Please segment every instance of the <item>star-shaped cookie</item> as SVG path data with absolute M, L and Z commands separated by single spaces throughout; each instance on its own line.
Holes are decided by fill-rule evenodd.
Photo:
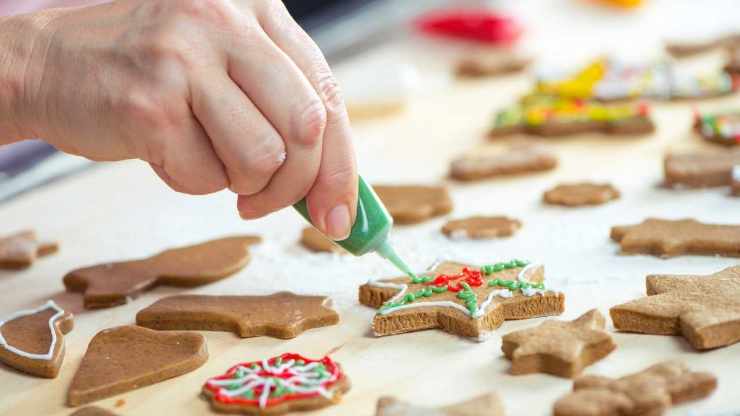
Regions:
M 192 330 L 231 331 L 244 338 L 265 335 L 282 339 L 291 339 L 308 329 L 337 324 L 339 320 L 338 313 L 331 308 L 331 299 L 323 296 L 310 296 L 298 295 L 288 292 L 280 292 L 267 296 L 225 296 L 191 295 L 172 296 L 161 299 L 138 313 L 136 319 L 138 325 L 159 330 Z
M 564 294 L 545 289 L 543 267 L 518 260 L 487 265 L 479 268 L 458 263 L 446 262 L 419 276 L 370 281 L 359 288 L 359 300 L 361 304 L 379 309 L 373 320 L 373 329 L 376 336 L 391 335 L 436 328 L 458 335 L 481 339 L 500 326 L 504 320 L 523 319 L 560 314 L 564 309 Z
M 658 416 L 674 405 L 707 397 L 717 388 L 717 378 L 709 373 L 691 371 L 681 362 L 664 362 L 652 366 L 642 371 L 616 379 L 593 375 L 582 376 L 575 380 L 572 392 L 558 400 L 554 406 L 554 416 Z
M 544 203 L 572 207 L 594 205 L 600 205 L 620 197 L 620 192 L 610 184 L 604 183 L 597 183 L 582 182 L 576 183 L 561 184 L 545 192 L 543 196 Z
M 54 242 L 43 242 L 39 241 L 34 231 L 26 230 L 14 234 L 0 239 L 0 269 L 21 269 L 29 267 L 39 257 L 45 256 L 54 253 L 58 250 L 58 245 Z
M 685 275 L 651 275 L 646 278 L 647 296 L 610 308 L 610 314 L 617 330 L 641 333 L 664 335 L 682 335 L 695 349 L 702 350 L 726 346 L 740 341 L 740 266 L 735 266 L 707 276 Z
M 499 396 L 495 393 L 488 393 L 456 404 L 440 407 L 418 406 L 406 403 L 393 397 L 381 397 L 378 401 L 377 405 L 376 416 L 419 416 L 423 415 L 432 416 L 505 416 L 504 408 Z
M 507 358 L 512 361 L 511 374 L 525 374 L 537 372 L 543 372 L 562 377 L 573 377 L 577 375 L 587 366 L 603 358 L 617 347 L 608 332 L 604 330 L 605 320 L 602 314 L 596 309 L 592 309 L 573 321 L 548 320 L 536 327 L 512 332 L 503 336 L 502 350 Z
M 466 218 L 448 221 L 442 228 L 442 233 L 453 239 L 463 238 L 472 239 L 486 239 L 511 236 L 522 227 L 521 221 L 504 216 L 475 216 Z
M 638 225 L 614 226 L 611 230 L 611 238 L 620 244 L 622 252 L 651 254 L 668 257 L 684 254 L 705 255 L 740 256 L 740 225 L 707 224 L 691 219 L 671 220 L 648 218 Z
M 373 188 L 385 205 L 396 224 L 412 224 L 419 223 L 438 216 L 444 215 L 452 211 L 453 205 L 446 186 L 400 185 L 377 185 Z
M 236 236 L 213 240 L 190 246 L 175 248 L 145 259 L 102 264 L 71 271 L 63 279 L 66 289 L 71 292 L 80 292 L 84 294 L 84 306 L 89 309 L 109 307 L 124 304 L 141 292 L 159 285 L 182 287 L 199 286 L 222 279 L 238 271 L 247 265 L 250 259 L 249 246 L 260 241 L 260 237 L 250 236 Z

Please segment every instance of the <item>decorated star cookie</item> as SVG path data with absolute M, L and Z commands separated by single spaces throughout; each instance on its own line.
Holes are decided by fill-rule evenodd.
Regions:
M 474 216 L 467 218 L 448 221 L 442 228 L 442 232 L 447 236 L 454 239 L 486 239 L 512 236 L 515 232 L 521 228 L 522 224 L 519 220 L 503 216 Z
M 117 416 L 116 414 L 105 409 L 99 407 L 93 406 L 89 406 L 78 409 L 68 416 Z
M 500 399 L 496 393 L 488 393 L 456 404 L 435 408 L 424 406 L 417 406 L 403 402 L 393 397 L 382 397 L 378 400 L 376 413 L 375 416 L 419 416 L 423 415 L 434 416 L 505 416 L 504 408 Z
M 549 171 L 557 167 L 558 159 L 547 147 L 540 144 L 517 142 L 502 148 L 498 146 L 489 146 L 477 149 L 452 161 L 450 168 L 450 178 L 462 181 L 473 181 L 493 178 L 503 176 Z
M 706 140 L 711 142 L 729 146 L 740 145 L 740 112 L 731 112 L 712 114 L 703 114 L 697 112 L 695 116 L 694 130 Z
M 19 311 L 0 321 L 0 361 L 11 367 L 29 374 L 41 377 L 52 378 L 56 377 L 64 359 L 64 335 L 70 332 L 73 328 L 73 314 L 64 311 L 52 300 L 35 309 Z
M 566 206 L 571 207 L 589 205 L 600 205 L 620 197 L 619 191 L 610 184 L 600 184 L 594 183 L 582 182 L 578 183 L 561 184 L 545 192 L 543 196 L 544 202 L 549 204 Z
M 84 308 L 104 308 L 123 304 L 143 291 L 148 290 L 158 285 L 185 287 L 199 286 L 219 280 L 235 273 L 247 265 L 250 259 L 249 246 L 260 241 L 260 237 L 246 236 L 224 238 L 190 246 L 171 249 L 146 259 L 102 264 L 71 271 L 63 279 L 66 289 L 72 292 L 80 292 L 84 294 Z
M 224 374 L 208 379 L 204 385 L 202 391 L 214 410 L 227 413 L 239 413 L 251 415 L 277 415 L 295 411 L 304 411 L 317 409 L 338 403 L 343 395 L 350 389 L 350 383 L 340 365 L 327 356 L 317 360 L 309 359 L 294 353 L 287 353 L 276 357 L 259 361 L 241 363 L 232 367 Z
M 705 152 L 674 154 L 667 154 L 664 160 L 664 167 L 665 185 L 669 187 L 685 187 L 694 188 L 727 186 L 731 184 L 732 178 L 732 170 L 734 166 L 740 165 L 740 149 L 721 152 Z
M 307 227 L 302 230 L 300 241 L 300 244 L 307 249 L 314 252 L 324 252 L 345 254 L 347 252 L 340 246 L 313 227 Z
M 596 309 L 592 309 L 573 321 L 548 320 L 536 327 L 512 332 L 503 336 L 502 350 L 507 358 L 512 361 L 511 374 L 526 374 L 538 372 L 542 372 L 568 378 L 576 376 L 587 366 L 602 359 L 615 349 L 616 345 L 609 334 L 605 329 L 605 320 L 602 314 Z
M 184 295 L 163 298 L 138 313 L 136 319 L 138 325 L 159 330 L 188 330 L 231 331 L 244 338 L 264 335 L 284 339 L 294 338 L 308 329 L 337 324 L 339 320 L 338 313 L 331 308 L 331 299 L 323 296 L 308 296 L 298 295 L 288 292 L 281 292 L 266 296 L 230 296 Z
M 453 205 L 446 187 L 442 186 L 398 185 L 377 185 L 373 188 L 385 205 L 396 224 L 413 224 L 425 221 L 431 218 L 447 214 L 452 211 Z
M 622 253 L 637 253 L 652 254 L 664 257 L 670 257 L 684 254 L 703 255 L 718 255 L 736 257 L 740 256 L 740 225 L 705 224 L 692 219 L 670 220 L 648 218 L 638 225 L 614 226 L 611 230 L 611 238 L 620 244 Z
M 361 304 L 379 309 L 373 320 L 372 326 L 376 336 L 392 335 L 421 330 L 437 328 L 455 334 L 482 340 L 491 331 L 497 328 L 506 320 L 521 319 L 560 314 L 564 309 L 564 297 L 563 293 L 547 290 L 543 282 L 545 268 L 519 260 L 488 265 L 478 268 L 450 262 L 441 263 L 430 271 L 417 276 L 371 281 L 361 286 L 359 290 L 359 300 Z
M 34 231 L 25 230 L 6 237 L 0 238 L 0 269 L 20 269 L 28 267 L 39 257 L 45 256 L 54 253 L 58 250 L 58 245 L 54 242 L 43 242 L 39 241 Z
M 458 78 L 477 78 L 490 77 L 515 73 L 522 71 L 531 63 L 531 59 L 519 53 L 505 49 L 485 53 L 475 53 L 461 60 L 457 65 L 455 72 Z
M 78 406 L 149 385 L 188 373 L 203 365 L 208 358 L 205 338 L 198 333 L 177 331 L 169 332 L 161 332 L 137 326 L 120 326 L 101 331 L 92 339 L 69 388 L 67 402 L 69 406 Z
M 735 166 L 734 165 L 732 172 L 732 176 L 731 191 L 732 195 L 736 196 L 740 196 L 740 164 L 739 164 Z
M 740 266 L 735 266 L 707 276 L 697 275 L 651 275 L 646 278 L 647 296 L 611 308 L 610 313 L 616 329 L 623 331 L 663 335 L 682 335 L 695 349 L 702 350 L 726 346 L 740 341 Z
M 609 135 L 638 136 L 652 133 L 655 129 L 650 117 L 650 108 L 646 103 L 632 104 L 610 104 L 586 100 L 538 95 L 523 97 L 518 104 L 497 112 L 488 135 L 491 140 L 518 134 L 525 134 L 546 137 L 558 137 L 569 136 L 585 133 L 603 133 Z
M 684 364 L 677 362 L 664 362 L 652 366 L 642 371 L 616 379 L 601 376 L 585 375 L 575 380 L 572 392 L 558 400 L 554 406 L 554 416 L 630 416 L 661 415 L 674 405 L 707 397 L 716 389 L 717 381 L 715 376 L 708 373 L 690 371 Z

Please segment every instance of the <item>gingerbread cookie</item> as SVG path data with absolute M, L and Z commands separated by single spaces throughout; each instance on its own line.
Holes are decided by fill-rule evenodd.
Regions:
M 736 196 L 740 196 L 740 164 L 739 164 L 735 166 L 734 165 L 732 172 L 732 176 L 731 191 L 732 195 Z
M 473 181 L 511 175 L 548 171 L 557 167 L 558 162 L 557 158 L 546 146 L 530 143 L 515 143 L 502 149 L 497 147 L 489 147 L 478 149 L 473 153 L 461 157 L 451 162 L 450 173 L 451 178 L 462 181 Z
M 740 145 L 740 112 L 731 112 L 712 114 L 702 114 L 697 112 L 695 116 L 694 130 L 706 140 L 711 142 L 728 146 Z
M 57 242 L 45 242 L 39 241 L 34 231 L 29 230 L 25 230 L 0 239 L 0 269 L 21 269 L 29 267 L 37 258 L 52 254 L 59 250 Z
M 286 353 L 279 356 L 264 360 L 237 364 L 229 369 L 225 374 L 208 379 L 203 387 L 202 392 L 215 411 L 227 413 L 239 413 L 251 415 L 277 415 L 295 411 L 304 411 L 322 408 L 339 402 L 344 394 L 350 389 L 350 382 L 340 365 L 327 356 L 317 360 L 309 359 L 294 353 Z
M 503 216 L 474 216 L 468 218 L 448 221 L 442 228 L 442 233 L 451 238 L 456 239 L 460 238 L 475 239 L 486 239 L 512 236 L 515 232 L 521 228 L 522 224 L 519 220 Z
M 376 416 L 419 416 L 423 415 L 434 416 L 504 416 L 505 414 L 503 405 L 499 397 L 496 393 L 488 393 L 456 404 L 435 408 L 424 406 L 416 406 L 401 401 L 393 397 L 381 397 L 378 401 L 377 405 Z
M 436 328 L 462 336 L 482 339 L 506 320 L 523 319 L 560 314 L 564 309 L 564 294 L 546 289 L 544 283 L 544 267 L 516 260 L 476 268 L 457 263 L 445 262 L 418 276 L 371 281 L 359 288 L 359 300 L 361 304 L 379 309 L 373 320 L 373 330 L 376 336 L 391 335 Z
M 149 385 L 188 373 L 203 365 L 208 358 L 205 338 L 200 334 L 180 331 L 174 332 L 161 332 L 137 326 L 130 325 L 106 329 L 96 334 L 91 341 L 69 388 L 67 402 L 69 406 L 78 406 Z
M 344 249 L 319 231 L 314 227 L 305 227 L 301 233 L 300 244 L 307 249 L 314 252 L 324 252 L 344 254 L 347 252 Z
M 554 406 L 554 416 L 632 416 L 661 415 L 674 405 L 707 397 L 716 389 L 717 381 L 715 376 L 708 373 L 690 371 L 684 364 L 677 362 L 665 362 L 649 367 L 642 371 L 616 379 L 600 376 L 589 375 L 580 377 L 574 381 L 573 391 L 557 401 Z
M 117 416 L 116 414 L 102 408 L 94 406 L 89 406 L 78 409 L 69 416 Z
M 603 183 L 599 184 L 595 183 L 582 182 L 580 183 L 562 184 L 545 192 L 543 196 L 544 202 L 549 204 L 566 206 L 571 207 L 589 205 L 600 205 L 620 197 L 619 191 L 610 184 Z
M 725 72 L 726 72 L 732 76 L 740 75 L 740 48 L 738 48 L 730 51 L 730 58 L 723 68 Z
M 623 253 L 638 253 L 658 255 L 662 257 L 670 257 L 684 254 L 701 255 L 716 255 L 736 257 L 740 256 L 740 225 L 704 224 L 693 219 L 668 220 L 649 218 L 637 225 L 615 226 L 611 230 L 611 238 L 620 244 Z
M 721 152 L 705 152 L 678 154 L 667 154 L 664 160 L 664 167 L 665 185 L 669 187 L 676 187 L 680 186 L 692 188 L 713 187 L 727 186 L 731 184 L 733 166 L 740 165 L 740 149 Z
M 605 329 L 605 320 L 602 314 L 596 309 L 592 309 L 573 321 L 548 320 L 536 327 L 512 332 L 503 336 L 502 350 L 506 357 L 512 361 L 511 373 L 516 375 L 540 372 L 570 378 L 580 374 L 585 367 L 605 357 L 615 349 L 616 345 L 609 334 Z
M 731 50 L 740 47 L 740 34 L 730 34 L 715 38 L 696 41 L 690 41 L 686 40 L 678 41 L 670 41 L 666 43 L 666 51 L 673 56 L 677 58 L 682 58 L 701 54 L 716 49 L 723 48 Z
M 546 137 L 558 137 L 571 136 L 583 133 L 601 133 L 609 135 L 638 136 L 654 133 L 655 128 L 650 116 L 650 107 L 646 104 L 611 104 L 542 95 L 531 95 L 522 99 L 519 104 L 502 110 L 497 113 L 488 135 L 491 140 L 518 134 L 525 134 Z
M 282 339 L 294 338 L 306 330 L 339 323 L 339 315 L 331 307 L 331 299 L 323 296 L 308 296 L 298 295 L 288 292 L 279 292 L 268 296 L 232 296 L 182 295 L 163 298 L 138 313 L 135 319 L 138 325 L 158 330 L 188 330 L 231 331 L 243 338 L 265 335 Z
M 385 205 L 396 224 L 413 224 L 422 222 L 435 217 L 447 214 L 452 211 L 453 205 L 446 186 L 384 185 L 378 185 L 373 188 Z
M 663 335 L 682 335 L 695 349 L 702 350 L 726 346 L 740 341 L 740 266 L 735 266 L 710 275 L 651 275 L 646 278 L 647 296 L 624 304 L 612 307 L 610 312 L 615 328 L 623 331 Z
M 65 350 L 64 345 L 64 335 L 70 332 L 73 328 L 73 315 L 61 309 L 54 301 L 50 300 L 43 305 L 35 309 L 19 311 L 0 321 L 0 361 L 11 367 L 29 374 L 41 377 L 52 378 L 56 377 L 63 362 Z
M 124 304 L 141 292 L 159 285 L 186 287 L 199 286 L 219 280 L 235 273 L 247 265 L 250 259 L 249 246 L 260 241 L 260 237 L 248 236 L 224 238 L 190 246 L 171 249 L 146 259 L 102 264 L 75 270 L 67 274 L 63 279 L 66 289 L 71 292 L 80 292 L 84 294 L 84 308 L 104 308 Z
M 462 78 L 477 78 L 490 77 L 510 74 L 522 71 L 531 63 L 531 59 L 520 54 L 506 50 L 502 50 L 491 53 L 479 54 L 474 54 L 461 60 L 457 65 L 455 72 L 457 77 Z

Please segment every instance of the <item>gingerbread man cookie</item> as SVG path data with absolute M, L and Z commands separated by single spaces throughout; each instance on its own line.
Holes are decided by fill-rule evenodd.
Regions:
M 448 221 L 442 228 L 442 233 L 453 239 L 465 238 L 470 239 L 486 239 L 512 236 L 515 232 L 521 228 L 522 224 L 519 220 L 503 216 L 475 216 L 467 218 Z
M 398 185 L 378 185 L 373 188 L 385 205 L 396 224 L 413 224 L 422 222 L 435 217 L 445 215 L 452 211 L 453 205 L 446 186 Z
M 663 335 L 682 335 L 696 350 L 702 350 L 726 346 L 740 341 L 740 266 L 735 266 L 707 276 L 687 275 L 651 275 L 646 278 L 647 297 L 642 298 L 612 307 L 610 313 L 616 329 L 623 331 Z
M 594 183 L 582 182 L 578 183 L 561 184 L 545 192 L 543 197 L 544 202 L 549 204 L 566 206 L 570 207 L 592 205 L 600 205 L 620 197 L 619 191 L 610 184 L 600 184 Z
M 589 375 L 576 379 L 573 386 L 573 391 L 557 401 L 554 406 L 554 416 L 630 416 L 661 415 L 674 405 L 707 397 L 716 389 L 717 381 L 715 376 L 708 373 L 690 371 L 684 364 L 677 362 L 664 362 L 650 367 L 642 371 L 616 379 L 606 377 Z
M 338 403 L 342 397 L 350 388 L 350 383 L 340 365 L 327 356 L 317 360 L 310 359 L 294 353 L 286 353 L 279 356 L 259 361 L 240 363 L 230 368 L 225 374 L 208 379 L 203 387 L 202 392 L 215 411 L 227 413 L 239 413 L 251 415 L 278 415 L 295 411 L 304 411 L 317 409 Z
M 64 344 L 64 335 L 70 332 L 73 328 L 73 316 L 59 307 L 54 301 L 50 300 L 43 305 L 35 309 L 19 311 L 0 321 L 0 361 L 16 369 L 35 376 L 50 378 L 56 378 L 63 361 L 65 351 Z
M 596 309 L 592 309 L 573 321 L 548 320 L 536 327 L 512 332 L 503 336 L 502 350 L 507 358 L 512 361 L 511 373 L 517 375 L 541 372 L 563 377 L 571 378 L 577 375 L 587 366 L 604 358 L 615 349 L 616 345 L 609 334 L 605 329 L 605 320 L 602 314 Z
M 66 289 L 71 292 L 80 292 L 84 294 L 84 308 L 104 308 L 123 304 L 143 291 L 150 289 L 157 285 L 184 287 L 198 286 L 217 281 L 235 273 L 247 265 L 250 259 L 249 246 L 260 241 L 260 237 L 248 236 L 224 238 L 190 246 L 171 249 L 146 259 L 102 264 L 71 271 L 63 279 Z
M 473 181 L 511 175 L 548 171 L 557 167 L 558 159 L 547 147 L 540 144 L 517 142 L 502 148 L 494 146 L 476 149 L 475 153 L 469 153 L 452 161 L 450 168 L 450 177 L 456 180 L 465 181 Z
M 401 277 L 392 279 L 371 281 L 361 286 L 359 292 L 359 300 L 361 304 L 379 309 L 373 320 L 372 326 L 376 336 L 391 335 L 436 328 L 458 335 L 482 340 L 493 330 L 497 328 L 506 320 L 521 319 L 560 314 L 564 309 L 564 294 L 545 289 L 543 267 L 516 260 L 477 267 L 444 261 L 429 272 L 412 277 Z
M 620 244 L 622 253 L 637 253 L 652 254 L 664 257 L 670 257 L 684 254 L 703 255 L 717 255 L 735 257 L 740 257 L 740 225 L 705 224 L 692 219 L 670 220 L 648 218 L 638 225 L 614 226 L 611 230 L 611 238 Z
M 707 141 L 728 146 L 735 146 L 740 145 L 740 112 L 708 113 L 703 114 L 698 112 L 695 115 L 694 130 Z
M 58 244 L 54 242 L 45 242 L 39 241 L 34 231 L 26 230 L 14 234 L 0 239 L 0 269 L 22 269 L 31 266 L 36 259 L 54 253 L 58 250 Z
M 294 338 L 306 330 L 339 323 L 339 315 L 331 307 L 331 299 L 323 296 L 308 296 L 298 295 L 288 292 L 280 292 L 267 296 L 226 296 L 188 295 L 172 296 L 161 299 L 138 313 L 136 319 L 138 325 L 159 330 L 186 330 L 231 331 L 244 338 L 265 335 L 282 339 Z
M 78 406 L 149 385 L 188 373 L 203 365 L 208 358 L 205 338 L 197 333 L 177 331 L 169 332 L 161 332 L 137 326 L 121 326 L 101 331 L 92 339 L 69 388 L 67 402 L 69 406 Z
M 376 414 L 375 416 L 419 416 L 423 415 L 434 416 L 504 416 L 505 414 L 503 405 L 499 397 L 496 393 L 489 393 L 458 403 L 438 408 L 433 408 L 426 406 L 417 406 L 409 404 L 392 397 L 382 397 L 378 400 Z
M 301 237 L 299 241 L 302 246 L 311 251 L 316 252 L 326 252 L 343 254 L 347 252 L 340 246 L 319 231 L 314 227 L 307 227 L 302 230 Z
M 678 154 L 667 154 L 664 160 L 664 167 L 665 185 L 669 187 L 675 187 L 679 186 L 695 188 L 727 186 L 731 184 L 733 167 L 740 164 L 740 149 L 721 152 L 705 152 Z

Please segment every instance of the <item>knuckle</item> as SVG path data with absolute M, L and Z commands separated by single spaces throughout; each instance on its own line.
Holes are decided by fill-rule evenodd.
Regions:
M 219 24 L 229 22 L 230 10 L 228 3 L 224 0 L 178 0 L 174 3 L 177 5 L 177 11 L 181 14 L 194 19 L 208 21 Z
M 325 173 L 320 174 L 317 180 L 317 185 L 326 189 L 337 190 L 345 190 L 350 191 L 355 183 L 355 174 L 352 165 L 348 164 L 344 164 L 334 168 L 334 169 L 329 170 Z
M 337 113 L 343 111 L 344 103 L 340 88 L 336 79 L 328 70 L 322 70 L 317 82 L 318 86 L 318 91 L 326 107 L 326 111 L 330 113 Z
M 175 117 L 173 113 L 173 106 L 165 105 L 166 100 L 160 97 L 157 93 L 134 88 L 129 90 L 120 101 L 116 105 L 117 109 L 127 116 L 132 121 L 138 124 L 144 128 L 148 128 L 160 130 L 166 130 L 176 125 Z
M 327 111 L 322 101 L 317 98 L 312 98 L 308 104 L 304 104 L 300 114 L 298 141 L 302 144 L 312 147 L 317 145 L 321 142 L 327 123 Z
M 242 176 L 257 182 L 261 180 L 267 181 L 279 168 L 283 163 L 285 159 L 285 152 L 283 143 L 281 138 L 272 133 L 263 136 L 253 148 L 245 152 L 238 152 L 245 156 L 238 161 L 235 170 Z

